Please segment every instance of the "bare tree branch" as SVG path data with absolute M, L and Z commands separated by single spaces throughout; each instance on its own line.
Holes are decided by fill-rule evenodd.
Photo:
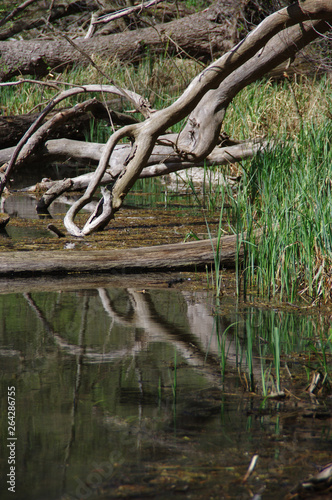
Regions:
M 110 85 L 88 85 L 77 87 L 63 91 L 49 103 L 37 119 L 31 126 L 19 142 L 9 162 L 5 167 L 5 174 L 0 184 L 0 197 L 15 165 L 17 167 L 24 162 L 27 157 L 33 152 L 33 144 L 35 144 L 33 137 L 44 118 L 55 106 L 65 99 L 84 92 L 102 92 L 111 93 L 119 96 L 125 98 L 129 96 L 131 102 L 135 102 L 136 108 L 144 111 L 144 114 L 150 113 L 152 110 L 150 105 L 146 99 L 136 93 L 131 91 L 123 90 L 118 87 Z M 48 125 L 46 123 L 43 130 L 47 130 Z M 38 131 L 38 136 L 40 136 L 41 130 Z M 29 144 L 27 141 L 30 140 Z
M 174 103 L 164 110 L 158 111 L 143 123 L 127 127 L 115 133 L 108 141 L 97 169 L 95 178 L 91 181 L 84 196 L 75 203 L 68 212 L 65 218 L 65 226 L 70 233 L 76 236 L 82 236 L 104 227 L 110 221 L 114 214 L 121 206 L 124 198 L 133 185 L 145 166 L 152 152 L 158 136 L 165 133 L 166 129 L 183 119 L 194 109 L 209 90 L 218 88 L 226 78 L 255 56 L 260 57 L 264 54 L 265 47 L 274 36 L 295 25 L 300 24 L 300 31 L 304 22 L 312 23 L 314 19 L 332 19 L 332 2 L 327 0 L 318 3 L 313 0 L 306 0 L 299 3 L 298 2 L 271 15 L 267 18 L 242 41 L 233 49 L 225 54 L 197 76 L 185 91 Z M 86 223 L 81 231 L 75 224 L 74 218 L 80 209 L 84 207 L 90 200 L 105 172 L 111 155 L 118 141 L 125 137 L 135 138 L 130 159 L 127 166 L 119 175 L 112 190 L 112 195 L 109 199 L 113 206 L 107 208 L 104 202 L 102 213 L 91 222 Z M 209 145 L 210 151 L 215 144 L 221 128 L 214 127 L 212 138 Z M 327 24 L 320 23 L 320 30 L 329 28 Z M 188 157 L 194 160 L 196 156 L 191 153 Z M 222 119 L 226 109 L 222 109 Z M 283 53 L 282 57 L 287 59 L 287 55 Z
M 194 164 L 195 167 L 219 165 L 219 166 L 239 162 L 247 158 L 251 158 L 260 151 L 267 147 L 266 141 L 250 142 L 223 147 L 217 147 L 204 159 Z M 87 188 L 94 175 L 92 172 L 74 178 L 57 181 L 52 181 L 46 180 L 41 182 L 24 190 L 35 191 L 47 190 L 46 191 L 36 205 L 39 210 L 46 210 L 52 202 L 66 191 L 81 191 Z M 193 163 L 187 161 L 179 155 L 175 155 L 171 153 L 162 155 L 159 151 L 160 147 L 156 146 L 149 160 L 148 164 L 141 172 L 139 178 L 148 178 L 160 176 L 192 168 Z M 85 148 L 81 142 L 64 139 L 65 140 L 53 140 L 47 142 L 45 146 L 50 154 L 57 156 L 67 148 L 67 155 L 77 157 L 78 153 L 85 157 L 100 157 L 102 149 L 101 144 L 85 144 Z M 99 185 L 107 185 L 113 182 L 122 170 L 124 161 L 127 156 L 129 147 L 123 148 L 122 145 L 119 154 L 115 154 L 112 163 L 100 180 Z M 151 161 L 158 156 L 164 159 L 158 163 L 154 164 Z M 66 147 L 65 149 L 63 143 L 65 141 Z M 74 143 L 80 143 L 79 147 Z
M 83 179 L 72 179 L 68 185 L 70 189 L 88 184 L 82 197 L 73 204 L 63 220 L 67 229 L 73 236 L 83 236 L 105 227 L 122 205 L 125 196 L 139 177 L 156 175 L 201 164 L 205 160 L 211 163 L 229 161 L 232 154 L 229 147 L 222 152 L 217 147 L 222 125 L 228 105 L 240 90 L 281 63 L 293 58 L 300 49 L 329 29 L 332 18 L 332 0 L 300 0 L 276 12 L 265 19 L 239 43 L 197 75 L 179 98 L 163 110 L 152 110 L 150 104 L 135 93 L 110 85 L 97 86 L 87 85 L 61 92 L 47 107 L 42 116 L 62 100 L 82 92 L 111 92 L 128 99 L 146 118 L 144 122 L 127 125 L 112 134 L 105 145 L 100 147 L 88 145 L 81 150 L 83 156 L 89 147 L 91 158 L 99 161 L 96 171 Z M 5 178 L 0 187 L 0 192 L 14 164 L 21 165 L 42 141 L 47 138 L 47 131 L 64 116 L 51 119 L 36 132 L 30 130 L 15 150 L 5 173 Z M 104 197 L 81 230 L 74 222 L 76 215 L 92 198 L 97 188 L 112 180 L 111 190 L 103 190 Z M 54 185 L 41 202 L 44 207 L 64 188 L 63 184 L 58 184 L 58 192 Z M 180 134 L 167 134 L 169 128 L 188 116 L 187 122 Z M 245 146 L 238 148 L 233 158 L 253 154 L 258 146 L 253 144 L 244 151 Z M 45 154 L 52 154 L 59 145 L 48 141 L 44 148 Z M 118 144 L 124 139 L 129 139 L 130 144 Z M 74 145 L 67 143 L 68 148 Z M 84 50 L 78 49 L 84 55 Z
M 113 21 L 122 17 L 128 16 L 135 12 L 141 13 L 145 9 L 147 9 L 166 0 L 150 0 L 146 2 L 142 1 L 141 4 L 129 7 L 124 8 L 114 13 L 110 14 L 102 15 L 92 22 L 93 25 L 95 25 L 103 23 L 107 23 Z

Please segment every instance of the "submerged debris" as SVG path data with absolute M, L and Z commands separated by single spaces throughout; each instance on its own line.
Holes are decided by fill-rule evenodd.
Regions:
M 330 492 L 332 495 L 332 463 L 329 463 L 317 474 L 302 482 L 291 491 L 289 495 L 286 496 L 286 500 L 291 500 L 296 499 L 305 498 L 309 495 L 320 492 Z

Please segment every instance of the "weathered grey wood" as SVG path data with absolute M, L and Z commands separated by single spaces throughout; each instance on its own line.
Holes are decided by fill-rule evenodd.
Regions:
M 299 46 L 302 46 L 301 37 L 306 39 L 306 43 L 330 28 L 330 24 L 321 19 L 332 19 L 332 6 L 330 0 L 317 2 L 313 0 L 304 0 L 276 12 L 267 18 L 234 48 L 215 61 L 195 78 L 179 98 L 168 107 L 157 111 L 142 123 L 122 128 L 113 134 L 107 142 L 94 176 L 83 196 L 73 204 L 65 216 L 64 225 L 73 236 L 85 236 L 105 226 L 120 208 L 127 194 L 145 167 L 154 148 L 158 136 L 165 133 L 167 129 L 187 116 L 204 102 L 203 120 L 196 125 L 196 121 L 189 116 L 188 122 L 190 126 L 204 131 L 204 118 L 213 124 L 207 140 L 203 141 L 200 136 L 198 143 L 193 133 L 186 134 L 180 148 L 180 153 L 193 162 L 209 154 L 217 143 L 227 104 L 227 99 L 219 111 L 220 100 L 215 103 L 212 98 L 212 109 L 206 101 L 207 93 L 216 89 L 234 73 L 247 63 L 251 69 L 254 58 L 262 56 L 267 44 L 272 43 L 275 50 L 276 36 L 299 25 L 300 33 Z M 117 144 L 126 137 L 133 140 L 132 151 L 125 169 L 117 178 L 112 189 L 111 206 L 106 212 L 106 203 L 104 203 L 102 212 L 92 222 L 88 221 L 81 230 L 75 223 L 75 217 L 84 206 L 90 202 L 109 164 L 109 160 Z M 293 45 L 294 33 L 285 46 L 281 43 L 282 48 L 276 46 L 281 52 L 278 57 L 274 57 L 265 64 L 263 73 L 289 57 L 288 47 Z M 192 139 L 199 145 L 198 149 L 184 147 L 189 135 L 189 144 Z M 252 81 L 251 76 L 244 74 L 242 80 Z M 303 34 L 309 32 L 309 36 Z M 200 148 L 202 142 L 204 147 Z
M 73 250 L 51 251 L 32 251 L 0 252 L 0 276 L 14 277 L 21 275 L 30 276 L 48 274 L 88 273 L 98 273 L 114 271 L 125 271 L 129 272 L 159 269 L 178 269 L 192 268 L 214 263 L 214 250 L 217 244 L 217 239 L 212 239 L 176 244 L 164 245 L 149 247 L 130 248 L 118 250 L 99 250 L 77 251 Z M 220 263 L 226 267 L 234 267 L 237 253 L 238 239 L 237 235 L 223 236 L 220 241 Z M 239 258 L 243 259 L 243 245 L 239 249 Z
M 221 0 L 200 12 L 173 21 L 146 28 L 87 39 L 78 39 L 74 42 L 90 56 L 97 55 L 112 60 L 115 55 L 118 60 L 134 62 L 140 60 L 148 50 L 155 53 L 177 53 L 180 47 L 182 52 L 207 60 L 211 59 L 211 54 L 223 53 L 229 49 L 238 39 L 236 24 L 242 9 L 242 0 Z M 76 64 L 88 65 L 88 60 L 65 40 L 28 40 L 0 41 L 0 56 L 2 63 L 0 67 L 0 81 L 7 81 L 16 75 L 32 74 L 42 76 L 48 73 L 50 67 L 60 70 L 69 65 Z

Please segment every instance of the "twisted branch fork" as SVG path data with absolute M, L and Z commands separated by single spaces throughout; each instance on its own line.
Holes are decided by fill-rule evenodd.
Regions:
M 111 219 L 122 204 L 123 200 L 145 166 L 159 135 L 165 133 L 166 129 L 178 122 L 194 110 L 208 90 L 217 88 L 230 74 L 256 55 L 277 34 L 295 25 L 307 22 L 311 23 L 315 20 L 332 20 L 332 0 L 300 0 L 290 6 L 280 10 L 268 17 L 242 41 L 237 46 L 210 65 L 193 80 L 183 94 L 171 105 L 163 110 L 155 112 L 143 123 L 127 126 L 113 134 L 108 141 L 94 176 L 85 193 L 71 208 L 66 215 L 64 223 L 68 231 L 75 236 L 84 236 L 99 228 L 103 228 Z M 81 231 L 74 223 L 74 219 L 80 209 L 84 207 L 91 199 L 107 167 L 111 155 L 117 143 L 124 137 L 134 138 L 134 143 L 130 160 L 115 182 L 111 193 L 104 202 L 101 214 L 93 214 Z M 184 151 L 188 158 L 195 160 L 195 155 L 188 151 Z M 211 140 L 210 152 L 215 145 Z
M 95 230 L 100 229 L 106 225 L 111 220 L 113 213 L 109 209 L 112 202 L 110 197 L 106 197 L 106 192 L 104 196 L 104 202 L 101 215 L 97 216 L 96 211 L 89 219 L 82 230 L 74 223 L 74 219 L 79 211 L 90 201 L 102 178 L 108 165 L 109 159 L 117 143 L 123 138 L 133 134 L 134 125 L 128 125 L 111 135 L 106 144 L 94 175 L 87 188 L 83 196 L 74 203 L 68 211 L 64 219 L 64 224 L 69 233 L 75 236 L 80 237 L 88 234 Z

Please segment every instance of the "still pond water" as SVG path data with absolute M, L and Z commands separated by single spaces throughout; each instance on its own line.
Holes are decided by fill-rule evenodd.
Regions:
M 25 290 L 9 290 L 0 294 L 1 418 L 1 498 L 34 500 L 116 498 L 201 499 L 244 498 L 281 499 L 300 481 L 316 472 L 332 458 L 331 412 L 332 402 L 328 394 L 310 396 L 306 390 L 313 369 L 321 366 L 319 357 L 302 356 L 310 344 L 313 348 L 329 336 L 329 329 L 315 319 L 295 312 L 255 306 L 253 302 L 237 302 L 233 296 L 225 294 L 217 308 L 213 295 L 203 291 L 193 291 L 176 283 L 170 289 L 167 285 L 167 276 L 151 275 L 142 282 L 139 277 L 104 277 L 94 284 L 56 281 L 48 284 L 48 291 L 41 292 L 30 283 Z M 15 494 L 8 492 L 9 457 L 7 411 L 7 387 L 15 387 Z M 264 400 L 264 391 L 287 390 L 284 400 Z M 258 455 L 256 467 L 247 481 L 243 480 L 253 455 Z
M 106 276 L 102 277 L 0 281 L 0 379 L 1 499 L 48 500 L 133 498 L 182 499 L 282 499 L 296 485 L 332 460 L 332 392 L 317 389 L 310 395 L 306 390 L 316 369 L 325 374 L 331 355 L 331 323 L 294 307 L 264 307 L 248 296 L 246 302 L 237 300 L 231 288 L 227 289 L 218 304 L 209 291 L 195 290 L 195 275 L 158 273 L 144 276 Z M 174 215 L 169 206 L 164 213 L 138 209 L 132 205 L 120 212 L 110 231 L 109 244 L 119 245 L 131 235 L 138 245 L 145 234 L 148 244 L 182 241 L 190 234 L 205 231 L 206 214 L 195 215 L 186 201 L 176 200 L 182 207 Z M 11 216 L 11 223 L 0 239 L 1 250 L 36 248 L 51 249 L 58 242 L 46 229 L 48 221 L 36 217 L 34 198 L 21 194 L 5 199 L 1 208 Z M 49 215 L 61 226 L 67 200 L 52 205 Z M 99 246 L 98 234 L 81 243 L 68 241 L 72 247 Z M 9 491 L 10 460 L 14 460 L 15 495 Z M 259 457 L 252 475 L 244 481 L 249 464 L 255 455 Z M 285 399 L 265 399 L 264 394 L 284 391 Z M 208 222 L 218 227 L 219 216 Z

